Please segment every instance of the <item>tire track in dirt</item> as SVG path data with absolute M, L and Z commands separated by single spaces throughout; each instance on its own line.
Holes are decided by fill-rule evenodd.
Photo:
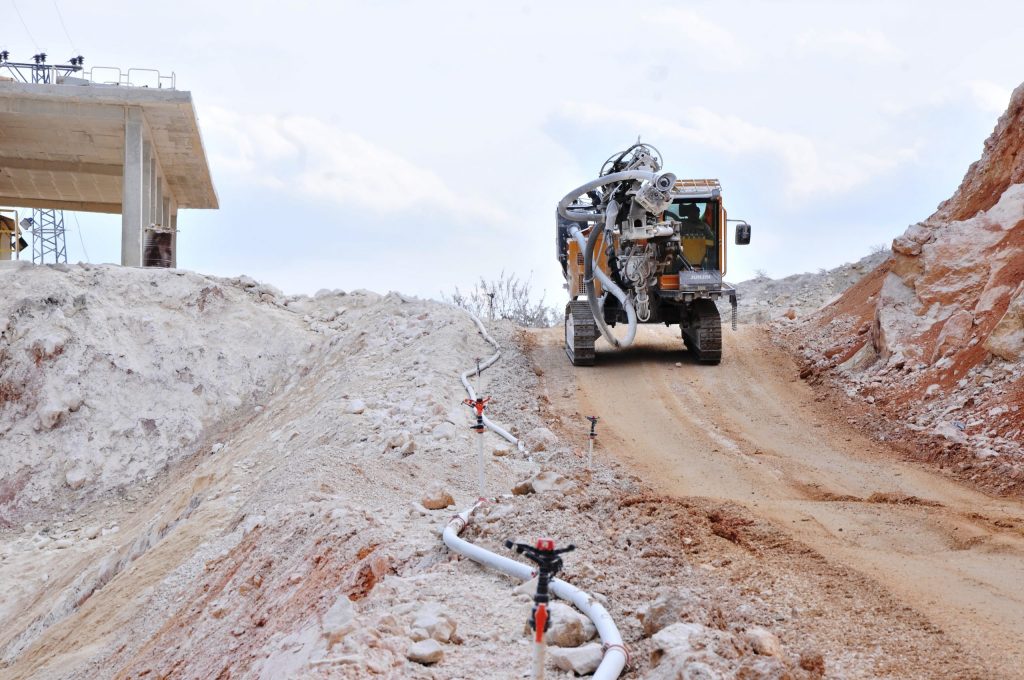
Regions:
M 869 576 L 987 661 L 1003 677 L 1024 677 L 1024 519 L 1024 506 L 1019 501 L 989 497 L 901 459 L 901 454 L 854 431 L 843 414 L 818 401 L 809 387 L 797 378 L 797 366 L 764 338 L 762 330 L 749 326 L 725 335 L 725 354 L 721 366 L 698 366 L 683 353 L 679 337 L 669 329 L 642 327 L 635 347 L 621 352 L 599 349 L 597 366 L 566 371 L 559 330 L 539 332 L 533 359 L 552 380 L 572 380 L 577 388 L 570 408 L 602 416 L 601 446 L 660 492 L 676 496 L 702 496 L 739 502 L 830 559 Z

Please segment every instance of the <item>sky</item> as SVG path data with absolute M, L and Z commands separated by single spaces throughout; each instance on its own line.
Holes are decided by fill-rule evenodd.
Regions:
M 221 207 L 219 211 L 183 211 L 179 216 L 179 267 L 217 275 L 246 274 L 292 293 L 361 288 L 433 297 L 509 272 L 530 280 L 536 293 L 557 308 L 567 299 L 554 247 L 554 206 L 567 191 L 597 176 L 602 160 L 640 139 L 660 149 L 667 169 L 680 177 L 719 177 L 730 217 L 747 219 L 753 226 L 752 245 L 730 248 L 727 280 L 741 281 L 763 271 L 774 278 L 856 260 L 926 217 L 955 190 L 1024 75 L 1024 52 L 1019 48 L 1024 2 L 972 2 L 613 2 L 248 2 L 179 0 L 173 3 L 0 0 L 0 46 L 22 61 L 42 48 L 54 63 L 82 53 L 88 66 L 148 67 L 175 73 L 178 88 L 192 91 Z M 65 213 L 69 261 L 113 262 L 119 260 L 120 216 Z

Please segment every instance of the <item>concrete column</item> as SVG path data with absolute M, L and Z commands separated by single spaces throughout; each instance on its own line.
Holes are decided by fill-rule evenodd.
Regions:
M 143 147 L 143 204 L 142 209 L 143 223 L 142 227 L 143 231 L 143 241 L 146 228 L 152 223 L 153 207 L 153 182 L 154 180 L 152 150 L 152 146 L 149 142 L 144 140 Z
M 144 162 L 143 154 L 144 140 L 143 122 L 141 108 L 129 107 L 125 109 L 125 156 L 123 170 L 122 211 L 122 231 L 121 264 L 125 266 L 141 267 L 142 257 L 142 233 L 144 216 L 143 195 L 149 192 L 144 192 L 144 168 L 148 167 L 148 162 Z
M 177 268 L 177 245 L 176 241 L 177 237 L 177 204 L 171 199 L 170 206 L 170 226 L 172 230 L 171 235 L 171 268 Z
M 150 234 L 148 227 L 152 224 L 153 208 L 153 185 L 155 181 L 152 144 L 148 140 L 144 140 L 143 145 L 143 218 L 141 234 L 142 252 L 141 266 L 146 266 L 146 252 Z
M 165 195 L 163 195 L 161 203 L 161 211 L 158 222 L 160 224 L 165 228 L 170 227 L 170 207 L 171 199 Z
M 151 199 L 152 213 L 150 219 L 150 224 L 156 224 L 160 223 L 160 212 L 162 208 L 162 185 L 163 179 L 160 174 L 154 151 L 151 161 L 151 171 L 152 183 L 151 187 L 152 195 Z

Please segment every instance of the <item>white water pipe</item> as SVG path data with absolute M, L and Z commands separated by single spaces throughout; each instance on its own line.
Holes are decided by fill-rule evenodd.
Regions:
M 616 625 L 606 609 L 585 592 L 559 579 L 554 579 L 550 586 L 552 592 L 558 597 L 571 602 L 594 622 L 605 648 L 604 658 L 593 676 L 596 680 L 615 680 L 628 662 L 628 654 Z M 443 532 L 443 540 L 448 548 L 477 562 L 524 581 L 530 580 L 536 573 L 527 565 L 484 549 L 460 538 L 459 533 L 470 523 L 471 515 L 483 501 L 479 501 L 471 507 L 457 514 L 446 526 Z M 480 371 L 492 365 L 500 358 L 500 346 L 487 332 L 482 322 L 474 315 L 467 311 L 485 340 L 498 350 L 493 356 L 478 365 Z M 520 441 L 484 418 L 485 425 L 522 449 L 523 445 Z M 461 380 L 471 399 L 476 400 L 476 394 L 468 380 L 473 368 L 461 374 Z
M 480 319 L 467 310 L 463 309 L 474 322 L 483 338 L 496 349 L 495 354 L 479 364 L 477 369 L 471 369 L 460 374 L 461 381 L 471 400 L 476 401 L 477 395 L 469 380 L 470 376 L 491 366 L 501 357 L 500 345 L 488 333 Z M 525 447 L 520 440 L 484 415 L 482 419 L 485 426 L 493 432 L 516 446 L 518 450 L 524 451 Z
M 619 630 L 607 610 L 589 594 L 560 579 L 552 579 L 550 589 L 557 597 L 570 602 L 593 621 L 604 646 L 604 656 L 593 676 L 594 680 L 616 680 L 628 662 L 628 655 Z M 494 553 L 471 543 L 458 536 L 469 523 L 473 513 L 481 503 L 479 502 L 454 516 L 448 523 L 443 532 L 443 541 L 448 548 L 481 564 L 523 581 L 531 580 L 536 574 L 528 565 Z

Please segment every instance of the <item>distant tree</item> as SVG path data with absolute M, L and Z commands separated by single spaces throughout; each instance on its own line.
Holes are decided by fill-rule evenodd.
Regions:
M 504 319 L 526 327 L 548 327 L 555 324 L 557 317 L 556 311 L 545 304 L 543 293 L 538 300 L 534 301 L 531 280 L 522 280 L 514 274 L 507 273 L 503 270 L 497 280 L 488 281 L 483 277 L 468 291 L 464 293 L 457 286 L 451 295 L 442 293 L 443 300 L 469 311 L 483 319 Z
M 878 243 L 880 244 L 875 244 L 870 247 L 870 254 L 875 255 L 890 251 L 890 246 L 884 243 Z
M 768 278 L 766 270 L 762 269 L 757 269 L 755 272 L 755 278 L 758 279 L 764 279 Z

